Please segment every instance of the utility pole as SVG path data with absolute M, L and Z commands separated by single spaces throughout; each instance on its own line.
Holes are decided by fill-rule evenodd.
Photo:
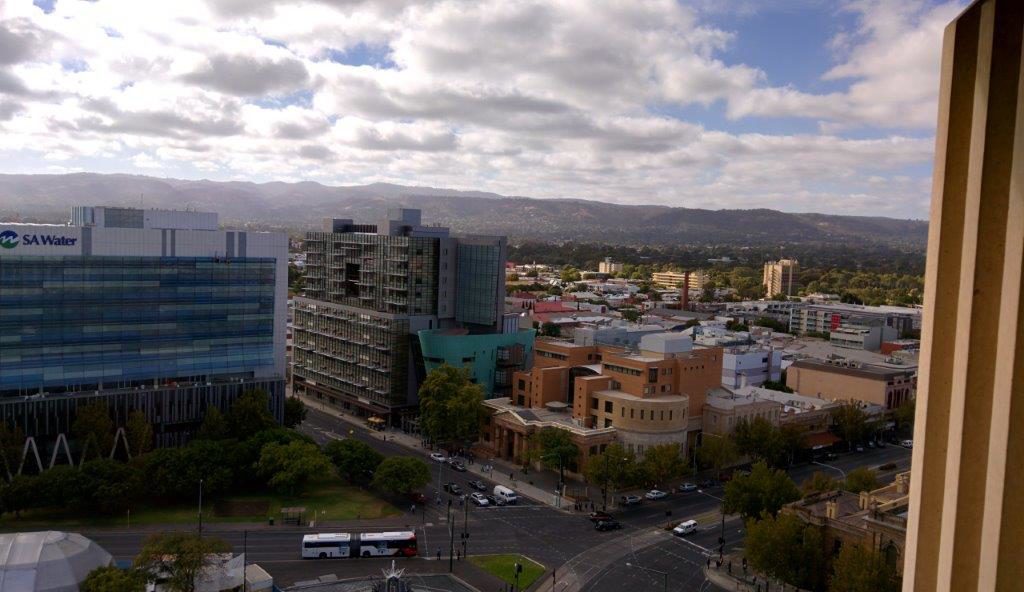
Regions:
M 465 560 L 467 553 L 467 548 L 469 535 L 468 526 L 468 515 L 469 503 L 468 501 L 464 503 L 464 526 L 462 536 L 462 555 Z
M 247 560 L 247 530 L 243 530 L 243 579 L 243 583 L 242 592 L 247 592 L 247 580 L 246 576 Z

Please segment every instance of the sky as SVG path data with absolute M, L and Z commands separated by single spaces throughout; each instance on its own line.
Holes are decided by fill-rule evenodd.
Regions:
M 966 3 L 915 0 L 233 0 L 0 0 L 0 173 L 127 173 L 190 179 L 298 182 L 350 185 L 384 182 L 547 198 L 556 197 L 705 208 L 771 208 L 785 211 L 928 218 L 942 31 Z

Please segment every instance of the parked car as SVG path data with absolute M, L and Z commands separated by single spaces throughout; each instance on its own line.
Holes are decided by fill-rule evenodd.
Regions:
M 608 531 L 612 530 L 621 529 L 622 527 L 621 523 L 615 520 L 603 520 L 595 523 L 595 529 L 599 531 Z
M 606 512 L 600 511 L 596 511 L 589 514 L 589 519 L 595 523 L 603 521 L 609 521 L 614 519 L 613 516 Z
M 456 461 L 456 462 L 449 463 L 452 469 L 458 472 L 466 472 L 467 470 L 464 464 L 460 462 Z
M 886 448 L 887 446 L 887 444 L 882 440 L 878 440 L 876 444 L 877 447 L 880 448 Z
M 900 442 L 900 445 L 906 448 L 912 448 L 913 446 L 913 440 L 909 439 L 905 439 Z
M 675 527 L 672 531 L 674 535 L 679 536 L 683 536 L 691 533 L 696 532 L 698 523 L 694 520 L 688 520 L 681 523 Z
M 870 448 L 875 448 L 876 446 L 875 442 L 873 440 L 869 440 L 867 443 L 867 447 Z
M 660 490 L 654 489 L 649 491 L 645 494 L 645 498 L 649 500 L 657 500 L 664 499 L 669 494 Z
M 443 453 L 437 452 L 433 452 L 429 455 L 432 460 L 439 462 L 445 462 L 448 460 Z
M 453 495 L 462 495 L 463 492 L 461 487 L 457 484 L 453 482 L 449 482 L 444 485 L 444 490 L 449 493 Z
M 682 484 L 678 488 L 678 492 L 692 492 L 697 490 L 698 486 L 693 483 L 687 482 Z
M 473 492 L 470 496 L 471 501 L 476 505 L 481 507 L 485 507 L 489 505 L 489 501 L 483 494 L 478 492 Z
M 422 493 L 418 492 L 413 492 L 408 495 L 409 500 L 415 504 L 423 505 L 427 503 L 428 499 L 426 495 Z
M 626 506 L 633 505 L 637 505 L 642 502 L 642 498 L 636 495 L 625 495 L 620 498 L 621 504 Z
M 711 479 L 704 479 L 699 484 L 701 488 L 709 488 L 714 487 L 718 484 L 715 480 Z
M 489 494 L 484 496 L 488 501 L 490 505 L 495 506 L 503 506 L 507 504 L 503 499 Z
M 487 485 L 482 482 L 483 481 L 475 480 L 469 482 L 469 486 L 478 491 L 483 492 L 487 490 Z

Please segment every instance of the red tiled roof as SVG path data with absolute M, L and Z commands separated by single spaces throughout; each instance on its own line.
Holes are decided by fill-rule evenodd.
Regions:
M 521 291 L 519 292 L 515 292 L 512 294 L 512 298 L 524 299 L 529 300 L 536 300 L 537 296 L 530 292 Z
M 539 301 L 534 304 L 534 312 L 539 313 L 575 312 L 576 308 L 569 308 L 564 306 L 562 302 L 558 301 Z

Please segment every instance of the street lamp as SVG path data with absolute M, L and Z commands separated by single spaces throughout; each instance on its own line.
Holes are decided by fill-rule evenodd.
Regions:
M 664 591 L 667 592 L 668 590 L 668 579 L 669 573 L 655 569 L 646 567 L 639 565 L 635 565 L 627 561 L 626 566 L 635 568 L 657 574 L 664 578 Z
M 199 484 L 198 507 L 198 535 L 200 539 L 202 536 L 202 501 L 203 483 L 203 479 L 199 479 Z
M 556 490 L 556 506 L 561 508 L 562 491 L 564 487 L 564 467 L 563 454 L 560 452 L 551 452 L 541 457 L 543 460 L 553 456 L 557 457 L 559 464 L 559 481 Z

